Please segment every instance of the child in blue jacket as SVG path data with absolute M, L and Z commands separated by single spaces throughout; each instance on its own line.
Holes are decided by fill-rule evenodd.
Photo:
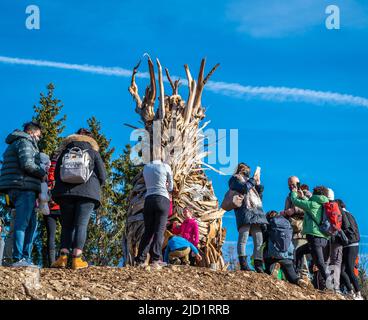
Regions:
M 198 261 L 203 260 L 197 248 L 190 242 L 184 238 L 180 236 L 175 236 L 173 235 L 169 237 L 164 256 L 164 261 L 171 264 L 181 264 L 190 265 L 189 255 L 190 255 L 191 251 L 195 256 Z

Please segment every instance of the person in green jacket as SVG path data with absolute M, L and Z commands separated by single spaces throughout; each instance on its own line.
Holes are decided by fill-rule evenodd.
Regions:
M 41 182 L 47 180 L 47 175 L 45 171 L 40 165 L 40 158 L 38 144 L 41 137 L 41 128 L 36 122 L 29 122 L 24 125 L 24 130 L 15 130 L 7 137 L 6 142 L 8 146 L 3 156 L 3 162 L 0 174 L 0 191 L 9 195 L 10 201 L 14 204 L 16 212 L 14 226 L 13 267 L 34 266 L 31 260 L 31 256 L 35 232 L 37 226 L 37 222 L 35 208 L 36 199 L 41 190 Z
M 303 229 L 302 233 L 306 235 L 308 243 L 298 248 L 296 252 L 296 264 L 298 269 L 299 269 L 303 256 L 309 253 L 312 255 L 313 263 L 317 266 L 324 281 L 327 289 L 332 290 L 332 280 L 326 264 L 324 254 L 327 247 L 329 237 L 320 231 L 320 223 L 322 222 L 323 214 L 323 204 L 329 202 L 328 197 L 328 190 L 326 187 L 320 186 L 314 188 L 312 197 L 308 199 L 309 198 L 304 197 L 303 191 L 298 190 L 297 186 L 292 186 L 291 191 L 292 191 L 290 197 L 292 202 L 295 206 L 304 210 L 305 214 L 304 213 Z

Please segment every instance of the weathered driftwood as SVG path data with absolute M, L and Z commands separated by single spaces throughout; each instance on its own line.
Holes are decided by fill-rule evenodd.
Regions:
M 180 80 L 173 81 L 167 68 L 165 70 L 167 79 L 173 92 L 171 96 L 165 95 L 164 88 L 164 83 L 161 64 L 157 58 L 158 75 L 159 105 L 155 114 L 154 107 L 156 96 L 156 81 L 153 61 L 148 56 L 148 63 L 150 78 L 150 84 L 146 89 L 144 99 L 140 98 L 135 80 L 140 63 L 134 68 L 129 90 L 136 104 L 136 109 L 151 137 L 153 130 L 153 121 L 161 121 L 161 145 L 165 151 L 163 156 L 172 168 L 174 176 L 175 193 L 173 197 L 173 215 L 169 220 L 183 221 L 183 210 L 186 206 L 191 207 L 199 226 L 200 240 L 200 249 L 203 259 L 199 266 L 208 267 L 216 267 L 221 270 L 226 268 L 222 255 L 222 246 L 225 240 L 226 230 L 222 228 L 222 218 L 224 211 L 219 208 L 218 200 L 215 195 L 212 184 L 205 175 L 205 170 L 210 168 L 203 168 L 202 159 L 208 155 L 201 147 L 205 138 L 201 131 L 208 125 L 208 121 L 200 127 L 200 122 L 206 116 L 201 102 L 202 94 L 205 84 L 217 68 L 218 64 L 204 77 L 205 59 L 202 60 L 197 82 L 193 79 L 188 66 L 184 66 L 187 78 L 189 92 L 187 102 L 182 99 L 178 92 Z M 134 186 L 129 198 L 130 205 L 126 227 L 125 249 L 126 261 L 129 264 L 133 263 L 133 258 L 137 253 L 140 240 L 144 231 L 142 210 L 143 211 L 145 188 L 142 172 L 140 172 L 133 181 Z M 152 149 L 152 137 L 150 143 Z M 174 152 L 179 148 L 180 152 Z

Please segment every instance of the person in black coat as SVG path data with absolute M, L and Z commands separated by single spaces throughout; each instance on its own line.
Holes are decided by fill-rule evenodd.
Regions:
M 38 143 L 42 136 L 41 126 L 35 122 L 29 122 L 24 125 L 24 130 L 15 130 L 7 137 L 6 142 L 8 145 L 3 156 L 3 161 L 0 173 L 0 192 L 8 195 L 10 201 L 14 206 L 16 210 L 14 221 L 13 263 L 12 267 L 35 267 L 32 262 L 32 252 L 33 244 L 37 227 L 37 216 L 35 210 L 35 205 L 37 197 L 41 190 L 41 182 L 47 181 L 47 176 L 46 171 L 40 166 L 40 155 Z
M 82 258 L 83 248 L 85 244 L 87 236 L 87 227 L 92 212 L 100 207 L 101 203 L 101 188 L 104 184 L 106 179 L 106 171 L 104 163 L 99 153 L 99 147 L 96 141 L 92 137 L 91 132 L 86 129 L 80 129 L 77 133 L 66 138 L 62 143 L 58 151 L 59 156 L 55 170 L 55 186 L 52 192 L 53 200 L 60 205 L 62 230 L 61 235 L 61 252 L 60 256 L 52 266 L 56 268 L 66 268 L 70 249 L 73 249 L 73 256 L 72 269 L 80 269 L 88 267 L 88 263 Z M 68 153 L 70 149 L 78 147 L 83 150 L 87 150 L 92 160 L 90 170 L 94 172 L 86 183 L 78 184 L 73 184 L 62 182 L 60 172 L 64 156 Z

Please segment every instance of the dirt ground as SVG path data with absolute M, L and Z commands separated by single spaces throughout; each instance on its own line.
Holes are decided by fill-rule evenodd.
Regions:
M 0 300 L 16 300 L 47 299 L 56 300 L 60 299 L 73 300 L 114 300 L 118 299 L 129 300 L 164 300 L 168 299 L 179 300 L 311 300 L 333 300 L 342 299 L 341 297 L 312 289 L 304 289 L 276 279 L 264 274 L 259 274 L 248 272 L 214 271 L 207 269 L 182 266 L 172 266 L 157 270 L 150 270 L 131 267 L 121 268 L 93 267 L 83 270 L 76 271 L 70 270 L 42 269 L 23 268 L 19 269 L 0 267 Z

